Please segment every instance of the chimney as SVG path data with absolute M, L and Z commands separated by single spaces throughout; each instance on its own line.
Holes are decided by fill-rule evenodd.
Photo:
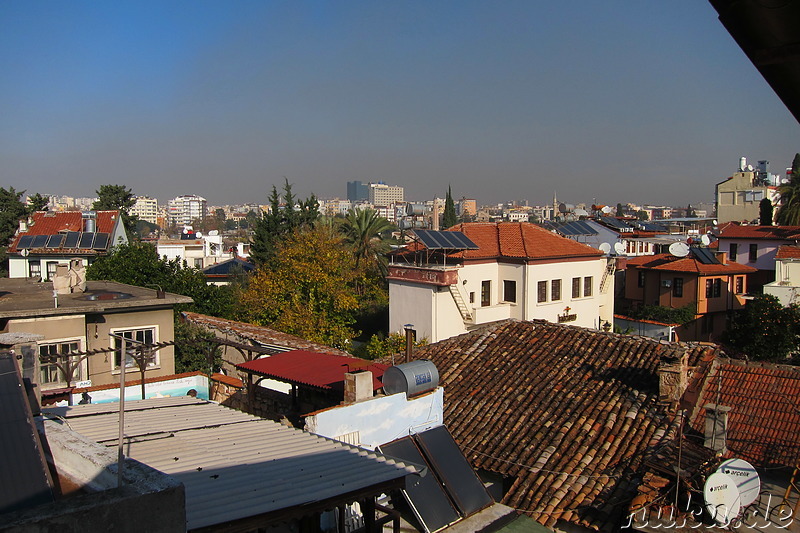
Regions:
M 369 399 L 373 397 L 373 375 L 371 371 L 355 371 L 346 373 L 344 383 L 344 404 L 350 404 Z
M 727 264 L 727 252 L 722 251 L 718 251 L 714 253 L 714 254 L 719 263 L 723 265 Z
M 406 324 L 404 325 L 406 345 L 405 346 L 405 363 L 412 361 L 413 344 L 416 331 L 413 330 L 413 324 Z
M 26 219 L 23 219 L 19 220 L 19 231 L 20 233 L 24 233 L 28 231 L 28 223 Z
M 732 407 L 716 404 L 706 404 L 704 407 L 706 414 L 705 421 L 704 446 L 718 452 L 723 453 L 727 452 L 726 441 L 728 418 L 728 414 Z
M 680 401 L 680 400 L 688 386 L 688 366 L 681 362 L 674 364 L 663 364 L 659 367 L 657 372 L 659 380 L 659 401 L 671 404 Z

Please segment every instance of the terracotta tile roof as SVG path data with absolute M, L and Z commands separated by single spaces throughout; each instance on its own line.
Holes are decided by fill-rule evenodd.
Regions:
M 461 223 L 449 229 L 451 231 L 461 231 L 477 245 L 479 249 L 462 252 L 464 259 L 512 258 L 541 259 L 573 257 L 596 257 L 604 255 L 599 250 L 564 237 L 533 224 L 522 222 L 503 222 L 499 223 Z
M 18 240 L 23 236 L 52 235 L 67 232 L 82 232 L 84 225 L 83 213 L 79 211 L 54 212 L 38 211 L 31 215 L 32 220 L 26 232 L 18 232 L 9 248 L 9 253 L 16 253 Z M 114 210 L 96 211 L 96 233 L 113 233 L 119 217 L 119 211 Z
M 733 455 L 764 467 L 774 465 L 794 466 L 800 458 L 800 368 L 794 366 L 721 359 L 713 363 L 705 374 L 700 394 L 691 418 L 691 426 L 702 435 L 704 431 L 705 417 L 705 405 L 712 403 L 731 407 L 728 417 L 727 447 Z
M 800 239 L 800 226 L 771 226 L 749 225 L 741 225 L 735 222 L 728 222 L 719 227 L 718 238 L 755 239 L 782 240 L 795 240 Z
M 672 272 L 685 272 L 696 273 L 702 275 L 712 275 L 745 274 L 757 272 L 756 268 L 733 262 L 726 262 L 726 264 L 704 264 L 699 261 L 690 255 L 683 258 L 679 258 L 667 253 L 668 254 L 662 254 L 629 258 L 627 262 L 627 267 L 633 267 L 652 270 L 658 270 Z
M 525 322 L 509 320 L 487 325 L 475 331 L 417 349 L 415 357 L 431 359 L 438 368 L 445 391 L 445 422 L 474 468 L 489 470 L 510 478 L 512 484 L 502 503 L 525 512 L 549 528 L 560 520 L 604 531 L 616 531 L 623 513 L 636 488 L 635 478 L 647 453 L 671 436 L 678 426 L 658 402 L 657 366 L 662 359 L 683 359 L 693 367 L 702 358 L 713 358 L 718 350 L 716 345 L 693 343 L 664 343 L 648 338 L 607 333 L 539 321 Z
M 189 322 L 218 332 L 224 336 L 230 335 L 244 342 L 253 341 L 265 344 L 274 344 L 290 349 L 305 350 L 342 356 L 352 357 L 349 353 L 335 348 L 308 341 L 299 337 L 278 331 L 267 327 L 233 321 L 185 311 L 182 316 Z
M 255 374 L 272 378 L 282 381 L 301 384 L 328 390 L 344 391 L 344 373 L 355 370 L 370 370 L 373 374 L 373 390 L 379 389 L 383 386 L 380 378 L 390 365 L 387 365 L 353 357 L 345 357 L 329 354 L 318 353 L 301 350 L 295 350 L 277 354 L 236 365 L 238 369 Z
M 784 246 L 780 246 L 776 254 L 776 259 L 800 259 L 800 246 L 792 246 L 786 245 Z

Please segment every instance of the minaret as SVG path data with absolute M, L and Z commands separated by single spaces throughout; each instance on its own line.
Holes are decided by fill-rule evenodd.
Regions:
M 555 220 L 557 219 L 558 209 L 558 203 L 556 191 L 554 191 L 553 202 L 553 211 L 551 216 L 551 220 Z

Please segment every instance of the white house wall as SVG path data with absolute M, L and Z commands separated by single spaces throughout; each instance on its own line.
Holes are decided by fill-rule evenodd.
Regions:
M 389 284 L 390 311 L 389 322 L 389 331 L 393 333 L 402 332 L 405 324 L 413 324 L 416 331 L 418 339 L 426 338 L 430 342 L 435 342 L 433 335 L 433 314 L 435 291 L 436 287 L 431 285 L 421 285 L 394 281 Z

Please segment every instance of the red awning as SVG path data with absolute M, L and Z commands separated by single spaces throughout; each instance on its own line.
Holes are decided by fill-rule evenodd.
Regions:
M 362 359 L 300 350 L 294 350 L 273 355 L 248 362 L 236 365 L 237 368 L 245 372 L 294 384 L 306 385 L 328 390 L 343 390 L 344 374 L 350 372 L 358 370 L 370 370 L 373 374 L 373 389 L 377 390 L 383 386 L 379 379 L 389 366 Z

